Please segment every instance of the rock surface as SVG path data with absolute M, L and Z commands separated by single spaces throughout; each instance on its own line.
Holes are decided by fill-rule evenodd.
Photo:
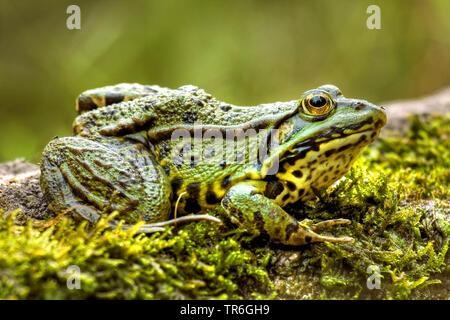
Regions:
M 380 104 L 385 107 L 387 116 L 387 122 L 381 133 L 384 136 L 393 131 L 404 132 L 408 127 L 409 122 L 408 117 L 410 115 L 418 115 L 427 116 L 433 114 L 442 114 L 450 112 L 450 86 L 431 95 L 421 98 L 409 100 L 400 100 Z
M 21 209 L 23 221 L 25 221 L 29 218 L 40 219 L 54 216 L 48 211 L 47 206 L 42 194 L 39 183 L 40 171 L 38 166 L 27 162 L 23 159 L 17 159 L 13 161 L 0 164 L 0 207 L 9 213 L 17 209 Z

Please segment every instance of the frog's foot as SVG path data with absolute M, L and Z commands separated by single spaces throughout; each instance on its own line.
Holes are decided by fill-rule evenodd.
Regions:
M 349 237 L 335 237 L 318 235 L 315 231 L 319 231 L 334 225 L 343 224 L 348 224 L 349 220 L 339 219 L 321 222 L 310 227 L 304 225 L 286 212 L 279 206 L 270 199 L 263 195 L 267 182 L 263 181 L 244 181 L 233 186 L 224 197 L 222 201 L 222 205 L 229 215 L 231 221 L 251 233 L 257 235 L 264 234 L 270 237 L 271 242 L 289 245 L 302 245 L 317 242 L 350 242 L 354 240 Z

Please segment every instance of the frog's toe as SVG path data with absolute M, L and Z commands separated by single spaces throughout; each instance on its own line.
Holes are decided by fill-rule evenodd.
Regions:
M 311 234 L 312 232 L 311 238 L 311 242 L 323 242 L 325 241 L 337 243 L 349 242 L 353 242 L 354 240 L 353 238 L 349 237 L 343 237 L 323 236 L 315 233 L 335 225 L 348 224 L 352 223 L 351 222 L 351 221 L 347 219 L 330 219 L 332 220 L 328 220 L 317 223 L 310 226 Z
M 352 242 L 354 242 L 354 239 L 350 237 L 339 237 L 325 236 L 318 235 L 314 236 L 311 242 L 325 242 L 325 241 L 337 243 Z
M 311 230 L 306 228 L 300 227 L 296 232 L 291 234 L 286 244 L 296 245 L 300 245 L 318 242 L 325 242 L 325 241 L 337 243 L 349 242 L 353 242 L 355 240 L 350 237 L 341 237 L 325 236 L 318 234 Z
M 349 242 L 353 242 L 355 240 L 350 237 L 337 237 L 321 235 L 315 232 L 329 227 L 333 225 L 344 224 L 350 223 L 350 221 L 345 219 L 335 219 L 321 222 L 310 227 L 305 227 L 299 222 L 297 226 L 291 225 L 286 229 L 286 244 L 295 245 L 300 245 L 312 243 L 317 242 L 325 242 L 325 241 L 337 243 Z
M 328 220 L 317 223 L 310 226 L 310 229 L 315 232 L 317 232 L 328 228 L 335 225 L 346 224 L 350 224 L 351 222 L 350 220 L 346 219 L 331 219 L 333 220 Z

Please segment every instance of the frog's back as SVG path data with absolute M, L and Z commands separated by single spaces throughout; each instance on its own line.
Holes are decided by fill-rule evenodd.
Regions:
M 144 127 L 149 133 L 150 138 L 156 135 L 155 139 L 160 140 L 162 135 L 166 135 L 175 129 L 182 127 L 190 128 L 195 124 L 201 125 L 206 128 L 217 126 L 223 127 L 244 125 L 244 128 L 252 128 L 257 129 L 270 126 L 277 119 L 296 110 L 296 100 L 288 103 L 279 102 L 248 107 L 236 106 L 219 101 L 203 90 L 195 86 L 187 85 L 174 90 L 157 86 L 148 86 L 137 84 L 120 84 L 115 86 L 111 86 L 85 91 L 77 99 L 77 110 L 80 115 L 74 125 L 81 124 L 88 121 L 82 120 L 95 117 L 97 125 L 102 126 L 101 114 L 110 116 L 103 121 L 111 126 L 115 119 L 123 128 L 126 121 L 146 122 Z M 134 129 L 124 131 L 131 133 L 138 130 Z
M 259 174 L 256 169 L 259 146 L 267 132 L 277 121 L 296 111 L 296 101 L 286 102 L 279 102 L 251 107 L 236 106 L 219 101 L 203 90 L 191 85 L 183 86 L 174 90 L 157 86 L 145 86 L 137 84 L 121 84 L 87 91 L 81 94 L 77 100 L 77 106 L 80 116 L 74 121 L 74 133 L 92 140 L 103 140 L 106 135 L 114 139 L 123 136 L 138 136 L 146 143 L 150 143 L 157 162 L 164 170 L 171 184 L 175 201 L 180 194 L 187 193 L 193 203 L 181 203 L 180 211 L 197 212 L 201 209 L 215 206 L 232 185 L 251 176 L 255 178 Z

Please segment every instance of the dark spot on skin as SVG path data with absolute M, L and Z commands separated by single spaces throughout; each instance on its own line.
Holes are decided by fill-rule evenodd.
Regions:
M 228 211 L 231 216 L 236 218 L 240 215 L 238 215 L 238 210 L 234 207 L 230 207 Z M 228 209 L 228 207 L 225 208 Z
M 327 182 L 329 178 L 328 177 L 326 174 L 323 179 L 324 182 Z
M 308 164 L 311 165 L 315 164 L 316 162 L 317 164 L 317 159 L 313 159 L 315 160 L 309 162 Z
M 189 124 L 193 124 L 194 122 L 198 120 L 198 117 L 196 113 L 192 112 L 187 112 L 182 115 L 182 119 L 183 123 Z
M 285 165 L 280 165 L 278 172 L 279 173 L 285 173 L 286 171 L 285 167 L 283 166 Z
M 199 182 L 195 182 L 188 184 L 186 189 L 191 198 L 198 198 L 199 196 L 200 191 L 200 187 L 201 183 Z
M 228 206 L 230 201 L 229 197 L 230 199 L 231 192 L 228 192 L 224 197 L 221 203 L 221 204 L 224 209 L 228 209 Z
M 199 161 L 198 160 L 196 157 L 192 156 L 191 155 L 190 163 L 190 167 L 193 168 L 197 165 Z
M 82 95 L 81 94 L 78 98 L 78 111 L 81 112 L 92 110 L 98 108 L 98 107 L 90 97 Z
M 340 171 L 338 170 L 337 169 L 334 173 L 335 175 L 339 175 Z
M 303 174 L 300 170 L 294 170 L 296 171 L 292 171 L 294 172 L 292 173 L 295 177 L 300 178 L 304 175 Z
M 372 139 L 376 136 L 376 132 L 373 132 L 371 135 L 371 139 Z
M 305 238 L 305 242 L 308 243 L 310 243 L 312 239 L 311 236 L 306 236 Z
M 230 110 L 231 108 L 231 106 L 229 105 L 223 104 L 219 107 L 225 112 L 226 112 Z
M 275 234 L 279 235 L 281 232 L 281 228 L 279 226 L 275 226 L 274 231 Z
M 354 145 L 352 144 L 349 144 L 339 147 L 338 152 L 341 152 L 346 150 L 352 147 Z
M 105 96 L 105 105 L 110 105 L 115 103 L 119 103 L 123 101 L 124 100 L 124 96 L 122 93 L 118 92 L 107 92 Z
M 170 152 L 170 146 L 168 142 L 166 141 L 162 141 L 160 145 L 159 155 L 160 159 L 162 159 L 166 157 Z
M 217 197 L 215 193 L 210 189 L 212 187 L 210 186 L 209 185 L 209 189 L 206 194 L 206 200 L 207 204 L 211 204 L 211 205 L 219 203 L 220 201 Z
M 325 153 L 325 156 L 328 157 L 332 155 L 332 154 L 336 152 L 336 149 L 329 149 L 331 150 L 327 150 Z
M 186 204 L 184 210 L 188 213 L 198 213 L 201 209 L 201 208 L 198 203 L 196 199 L 195 199 L 190 198 L 186 199 Z
M 263 216 L 262 215 L 260 211 L 255 211 L 254 214 L 254 220 L 256 227 L 260 232 L 261 233 L 265 233 L 264 222 Z
M 382 127 L 383 125 L 383 121 L 379 120 L 375 123 L 375 127 L 378 128 Z
M 200 100 L 196 99 L 194 99 L 193 102 L 194 103 L 199 106 L 202 107 L 204 106 L 204 102 Z
M 230 215 L 234 217 L 239 221 L 243 221 L 244 220 L 243 218 L 242 211 L 234 207 L 231 207 L 229 210 Z
M 162 168 L 167 176 L 169 176 L 170 172 L 170 167 L 168 166 L 162 166 Z
M 224 189 L 225 189 L 229 186 L 231 181 L 230 179 L 230 175 L 228 175 L 224 177 L 221 183 L 221 187 Z
M 289 198 L 290 197 L 289 194 L 285 194 L 282 199 L 282 201 L 287 201 Z
M 298 190 L 298 197 L 304 196 L 303 195 L 305 191 L 302 187 L 301 189 Z
M 219 168 L 224 169 L 226 166 L 226 160 L 221 160 L 219 164 Z
M 293 233 L 297 232 L 299 225 L 296 223 L 292 223 L 287 226 L 285 230 L 285 237 L 286 235 L 285 241 L 288 241 L 292 234 Z
M 184 160 L 182 156 L 181 155 L 177 155 L 172 158 L 172 162 L 176 165 L 177 168 L 181 168 L 183 166 L 184 162 Z
M 289 158 L 287 161 L 287 162 L 290 166 L 294 166 L 296 161 L 296 159 L 294 158 Z
M 295 191 L 296 189 L 296 185 L 290 181 L 286 181 L 288 182 L 286 184 L 290 191 Z
M 270 199 L 275 199 L 284 189 L 284 188 L 283 184 L 278 181 L 269 181 L 266 186 L 264 193 L 264 195 Z
M 214 148 L 209 148 L 211 149 L 207 149 L 205 152 L 205 158 L 209 158 L 215 155 L 215 150 Z
M 179 190 L 183 183 L 183 179 L 181 178 L 175 178 L 171 181 L 172 191 L 173 189 L 173 194 L 176 195 L 178 190 Z

